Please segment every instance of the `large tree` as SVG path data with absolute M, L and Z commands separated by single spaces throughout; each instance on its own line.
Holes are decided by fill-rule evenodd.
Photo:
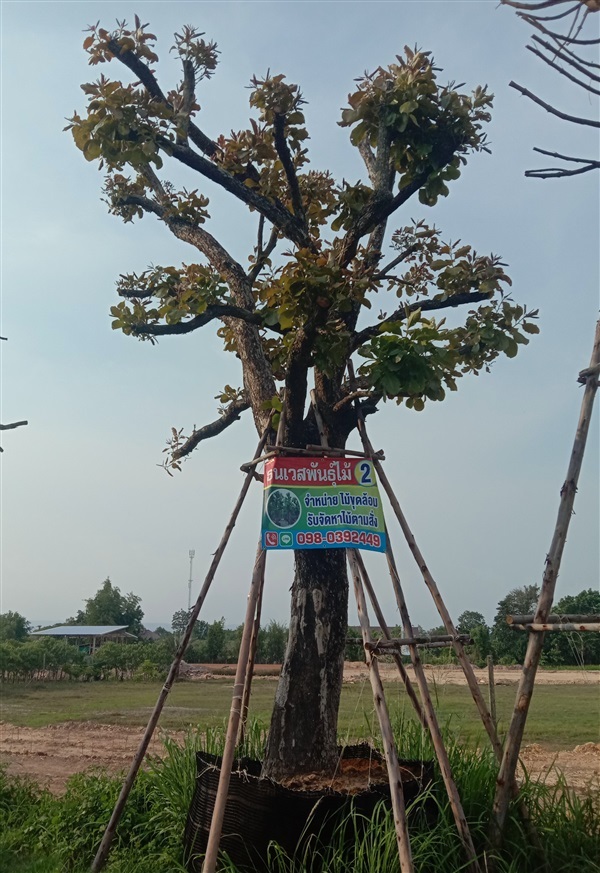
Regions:
M 68 623 L 95 625 L 120 625 L 127 626 L 130 632 L 137 635 L 141 630 L 144 613 L 141 605 L 141 598 L 131 592 L 123 595 L 118 587 L 113 584 L 108 576 L 94 596 L 85 600 L 85 610 L 79 610 L 75 618 L 68 619 Z
M 121 301 L 112 307 L 113 327 L 142 340 L 194 332 L 211 323 L 241 365 L 242 386 L 223 388 L 218 419 L 188 435 L 174 430 L 167 467 L 175 470 L 201 441 L 220 433 L 249 409 L 259 433 L 268 427 L 272 411 L 285 403 L 283 442 L 297 448 L 320 440 L 307 392 L 313 384 L 330 446 L 342 448 L 357 425 L 358 408 L 368 416 L 386 399 L 420 411 L 428 401 L 441 401 L 464 374 L 485 371 L 502 352 L 512 358 L 537 328 L 528 312 L 507 295 L 508 278 L 499 256 L 477 254 L 467 243 L 445 242 L 439 230 L 422 220 L 390 225 L 392 217 L 413 198 L 430 207 L 460 175 L 470 153 L 487 151 L 485 128 L 493 98 L 482 86 L 467 95 L 453 84 L 441 85 L 431 55 L 406 48 L 403 57 L 360 78 L 340 119 L 365 165 L 363 180 L 337 183 L 329 172 L 310 168 L 300 87 L 274 74 L 251 80 L 250 104 L 255 113 L 247 129 L 214 137 L 199 126 L 198 87 L 204 88 L 217 67 L 218 49 L 191 26 L 176 34 L 172 50 L 181 67 L 182 79 L 174 90 L 163 90 L 154 73 L 156 39 L 137 18 L 132 28 L 121 22 L 112 33 L 94 25 L 83 43 L 92 65 L 112 63 L 129 75 L 129 81 L 104 77 L 82 86 L 89 99 L 86 111 L 71 118 L 69 128 L 84 156 L 107 170 L 103 194 L 111 212 L 126 221 L 151 215 L 191 248 L 192 264 L 156 267 L 119 277 L 117 288 Z M 348 585 L 344 550 L 296 551 L 288 645 L 275 701 L 264 771 L 275 778 L 302 771 L 329 771 L 335 766 L 337 721 L 347 622 Z M 222 189 L 255 216 L 258 241 L 244 265 L 207 230 L 209 185 Z M 177 188 L 165 175 L 183 167 L 190 171 L 188 188 Z M 348 363 L 355 354 L 363 358 L 354 381 L 348 374 Z M 369 316 L 378 293 L 382 312 Z M 464 318 L 442 318 L 464 307 Z M 386 237 L 392 253 L 384 258 Z

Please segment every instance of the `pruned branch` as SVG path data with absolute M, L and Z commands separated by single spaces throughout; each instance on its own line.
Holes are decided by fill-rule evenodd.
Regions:
M 255 282 L 266 262 L 275 248 L 278 240 L 278 233 L 276 228 L 272 228 L 270 236 L 266 246 L 263 250 L 262 245 L 262 238 L 260 241 L 259 249 L 256 260 L 254 264 L 248 273 L 248 279 L 251 285 Z
M 553 61 L 545 56 L 541 51 L 532 46 L 527 46 L 526 48 L 548 65 L 568 79 L 593 94 L 600 95 L 600 90 L 586 83 L 574 76 L 566 70 L 561 67 Z M 556 53 L 556 56 L 566 60 L 560 53 Z M 596 80 L 600 81 L 600 77 L 594 76 Z
M 307 231 L 306 218 L 297 176 L 290 151 L 284 134 L 286 119 L 285 114 L 275 112 L 274 115 L 274 144 L 278 155 L 284 169 L 290 192 L 292 205 L 294 214 L 302 224 Z
M 568 156 L 538 148 L 534 148 L 533 150 L 542 154 L 569 162 L 572 162 L 584 165 L 585 166 L 570 170 L 560 167 L 531 170 L 525 172 L 526 177 L 543 179 L 548 178 L 555 178 L 568 177 L 585 173 L 596 169 L 600 169 L 600 161 L 593 159 L 585 159 Z
M 389 272 L 400 263 L 407 259 L 412 254 L 419 250 L 420 246 L 420 243 L 415 243 L 407 248 L 379 271 L 374 278 L 377 279 L 384 279 Z
M 28 425 L 28 421 L 24 420 L 25 421 L 20 421 L 7 424 L 0 424 L 0 431 L 11 430 L 19 427 Z M 0 445 L 0 453 L 4 451 L 4 450 Z M 6 339 L 5 337 L 1 339 Z
M 344 238 L 338 256 L 338 261 L 341 266 L 347 266 L 356 254 L 359 240 L 392 214 L 412 197 L 426 183 L 431 171 L 423 172 L 403 188 L 394 196 L 387 192 L 382 192 L 379 196 L 375 196 L 362 212 Z M 438 160 L 440 170 L 453 158 L 454 152 L 450 150 L 443 156 L 439 156 Z
M 253 188 L 248 187 L 239 179 L 230 174 L 215 163 L 205 158 L 184 144 L 173 143 L 165 137 L 157 138 L 157 143 L 165 153 L 214 182 L 232 194 L 239 200 L 260 213 L 283 233 L 286 237 L 299 246 L 312 248 L 313 244 L 309 234 L 300 221 L 277 199 L 270 199 L 260 194 Z
M 251 407 L 249 401 L 244 399 L 235 401 L 226 407 L 218 419 L 193 432 L 183 443 L 183 444 L 172 453 L 172 459 L 175 461 L 179 460 L 188 455 L 204 440 L 217 436 L 239 419 L 242 412 Z
M 191 113 L 195 98 L 195 74 L 193 65 L 190 60 L 183 60 L 182 102 L 181 113 L 183 117 L 183 136 L 178 137 L 178 142 L 187 142 L 191 120 Z
M 562 46 L 556 47 L 534 34 L 531 39 L 554 55 L 554 56 L 595 81 L 600 81 L 600 77 L 592 73 L 584 66 L 580 63 L 578 58 L 567 50 Z M 533 47 L 527 46 L 528 50 L 535 52 Z M 551 63 L 544 56 L 540 56 L 548 63 Z M 574 81 L 580 84 L 579 80 L 574 79 Z M 571 57 L 567 56 L 571 53 Z
M 0 429 L 1 431 L 14 429 L 19 427 L 28 425 L 28 421 L 24 420 L 7 424 L 0 424 Z
M 419 310 L 424 311 L 434 311 L 489 300 L 493 292 L 482 292 L 478 291 L 452 295 L 442 300 L 428 299 L 416 302 L 398 309 L 389 316 L 376 324 L 371 325 L 356 334 L 352 343 L 353 352 L 370 339 L 380 333 L 387 325 L 404 321 L 413 312 Z
M 154 75 L 147 65 L 142 61 L 130 50 L 123 50 L 116 40 L 111 40 L 107 45 L 115 58 L 134 73 L 134 74 L 146 88 L 151 95 L 165 104 L 172 108 L 172 104 L 167 100 Z M 206 155 L 213 156 L 217 154 L 219 150 L 217 144 L 199 129 L 194 123 L 190 121 L 188 130 L 189 136 L 193 143 Z
M 590 126 L 596 128 L 600 128 L 600 121 L 569 115 L 560 111 L 543 101 L 531 92 L 516 83 L 512 81 L 508 84 L 523 95 L 527 97 L 550 113 L 564 120 L 574 123 L 586 126 Z
M 233 318 L 262 327 L 263 320 L 260 314 L 229 304 L 212 304 L 201 314 L 187 321 L 183 321 L 173 324 L 141 324 L 133 329 L 134 335 L 149 335 L 156 336 L 189 334 L 216 319 L 221 319 L 225 317 Z M 276 326 L 270 328 L 277 332 L 281 332 Z

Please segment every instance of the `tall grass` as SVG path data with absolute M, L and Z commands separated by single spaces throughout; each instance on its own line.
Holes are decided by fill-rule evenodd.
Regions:
M 525 779 L 521 794 L 527 802 L 544 849 L 542 858 L 532 846 L 515 810 L 510 811 L 505 849 L 493 859 L 486 841 L 497 766 L 490 751 L 472 744 L 467 747 L 447 725 L 446 745 L 483 871 L 494 861 L 497 873 L 570 873 L 600 873 L 600 821 L 598 796 L 577 796 L 572 793 L 561 778 L 555 786 Z M 62 797 L 55 797 L 26 780 L 10 778 L 0 770 L 0 869 L 5 873 L 81 873 L 88 870 L 119 791 L 121 779 L 100 772 L 72 776 Z M 213 728 L 203 732 L 190 732 L 182 746 L 167 738 L 164 757 L 150 759 L 148 767 L 140 773 L 127 804 L 107 867 L 107 873 L 184 873 L 182 833 L 195 782 L 195 753 L 200 748 L 218 756 L 223 750 L 224 730 Z M 291 858 L 275 845 L 271 845 L 269 868 L 274 873 L 307 873 L 315 870 L 315 853 L 320 853 L 318 868 L 329 873 L 398 873 L 399 868 L 392 814 L 383 802 L 367 822 L 355 813 L 346 817 L 327 846 L 308 844 L 300 857 Z M 465 868 L 465 861 L 442 782 L 437 777 L 430 789 L 410 805 L 410 836 L 417 873 L 457 873 Z M 434 758 L 428 739 L 417 723 L 400 719 L 394 724 L 400 756 L 407 759 Z M 265 727 L 256 721 L 250 725 L 242 752 L 250 757 L 261 757 L 266 737 Z M 221 870 L 236 873 L 236 868 L 224 857 Z

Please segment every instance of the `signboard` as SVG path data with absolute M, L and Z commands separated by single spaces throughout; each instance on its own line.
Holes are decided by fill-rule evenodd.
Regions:
M 262 531 L 262 549 L 355 548 L 385 552 L 386 544 L 385 522 L 373 464 L 368 459 L 292 457 L 276 457 L 265 462 Z

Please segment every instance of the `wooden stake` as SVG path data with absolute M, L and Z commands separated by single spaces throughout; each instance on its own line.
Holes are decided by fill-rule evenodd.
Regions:
M 357 549 L 355 555 L 359 567 L 364 587 L 366 590 L 374 610 L 379 625 L 387 640 L 391 640 L 391 634 L 384 617 L 376 596 L 361 555 Z M 408 696 L 413 706 L 421 724 L 424 729 L 428 730 L 427 722 L 420 702 L 410 679 L 402 661 L 400 654 L 396 653 L 392 653 Z M 374 651 L 382 641 L 364 644 L 364 647 Z
M 231 707 L 222 760 L 218 787 L 213 811 L 202 873 L 214 873 L 216 866 L 231 773 L 233 765 L 241 713 L 243 695 L 255 614 L 258 600 L 262 588 L 261 581 L 264 576 L 266 553 L 259 542 L 250 591 L 248 596 L 247 607 L 235 678 Z
M 247 474 L 233 511 L 212 561 L 196 602 L 190 614 L 184 634 L 177 650 L 164 685 L 161 690 L 125 780 L 99 847 L 91 867 L 92 873 L 97 873 L 104 867 L 116 829 L 157 724 L 168 695 L 177 676 L 180 664 L 189 643 L 199 613 L 212 583 L 242 506 L 253 479 L 252 470 Z M 269 423 L 258 445 L 255 456 L 259 457 L 266 443 L 270 427 Z
M 561 615 L 551 614 L 546 617 L 545 622 L 557 624 L 568 623 L 572 623 L 576 624 L 581 623 L 600 623 L 600 614 L 590 614 L 586 615 L 578 614 L 565 614 Z M 510 625 L 517 624 L 529 624 L 535 621 L 535 614 L 529 614 L 527 615 L 506 615 L 506 623 Z
M 416 645 L 411 645 L 409 649 L 414 672 L 431 738 L 444 782 L 459 836 L 462 842 L 468 861 L 467 869 L 475 873 L 481 873 L 475 850 L 456 784 L 455 784 L 448 756 L 431 697 L 422 663 Z M 405 634 L 408 636 L 412 631 L 412 626 L 388 534 L 386 552 L 391 579 Z
M 557 623 L 551 623 L 531 622 L 524 624 L 518 624 L 514 623 L 510 625 L 511 629 L 522 631 L 530 631 L 534 633 L 541 633 L 557 631 L 564 632 L 600 632 L 600 623 L 565 623 L 561 624 Z
M 414 869 L 412 859 L 401 775 L 383 687 L 379 673 L 377 659 L 366 649 L 366 644 L 372 642 L 366 604 L 355 550 L 347 549 L 346 551 L 354 582 L 354 588 L 366 659 L 373 692 L 373 696 L 381 731 L 389 780 L 401 873 L 413 873 Z
M 256 611 L 254 619 L 244 687 L 240 723 L 236 745 L 239 746 L 243 743 L 248 715 L 251 689 L 255 663 L 258 639 L 260 629 L 261 613 L 264 588 L 264 565 L 263 572 L 260 582 L 260 589 L 256 606 Z
M 557 578 L 573 508 L 581 468 L 598 384 L 595 369 L 600 363 L 600 320 L 596 325 L 594 344 L 590 364 L 590 373 L 586 380 L 580 415 L 566 478 L 561 490 L 559 507 L 555 529 L 548 554 L 535 616 L 535 624 L 544 624 L 552 606 Z M 516 701 L 507 735 L 497 783 L 493 809 L 492 828 L 492 841 L 497 846 L 501 844 L 510 800 L 510 787 L 514 781 L 522 739 L 545 637 L 543 633 L 530 633 L 516 698 Z
M 496 730 L 498 729 L 497 714 L 496 700 L 495 685 L 494 664 L 492 655 L 488 655 L 486 659 L 488 668 L 489 706 L 491 717 Z

